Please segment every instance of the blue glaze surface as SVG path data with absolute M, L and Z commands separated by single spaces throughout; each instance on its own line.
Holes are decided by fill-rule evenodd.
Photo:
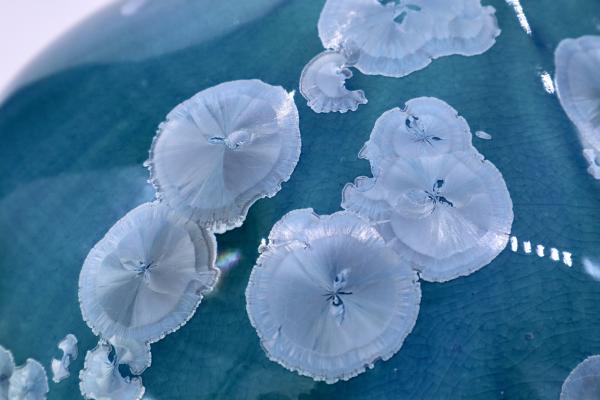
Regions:
M 511 7 L 501 0 L 483 0 L 495 7 L 502 32 L 492 50 L 478 57 L 445 57 L 403 79 L 354 74 L 347 87 L 364 89 L 369 102 L 350 114 L 315 114 L 297 92 L 303 153 L 293 176 L 277 196 L 254 204 L 243 227 L 217 237 L 221 254 L 236 254 L 222 261 L 228 266 L 215 292 L 208 296 L 187 326 L 152 346 L 153 365 L 142 375 L 148 399 L 258 399 L 262 400 L 313 399 L 556 399 L 566 375 L 587 356 L 600 353 L 600 284 L 583 270 L 582 258 L 600 261 L 600 184 L 588 175 L 576 133 L 554 96 L 545 92 L 539 75 L 544 69 L 553 74 L 553 51 L 562 38 L 599 33 L 600 3 L 594 0 L 524 1 L 523 5 L 534 35 L 524 34 Z M 33 356 L 49 370 L 50 358 L 60 354 L 55 344 L 70 331 L 80 339 L 80 357 L 71 366 L 72 377 L 59 384 L 50 383 L 49 399 L 80 399 L 76 371 L 82 367 L 84 351 L 95 346 L 95 339 L 81 317 L 77 296 L 78 275 L 85 255 L 116 220 L 137 205 L 154 196 L 142 166 L 157 126 L 175 105 L 203 89 L 228 80 L 254 78 L 295 90 L 304 64 L 322 50 L 316 27 L 323 1 L 295 1 L 219 2 L 178 0 L 143 6 L 133 15 L 123 16 L 118 5 L 103 11 L 52 46 L 21 76 L 22 85 L 0 107 L 0 343 L 12 351 L 18 364 Z M 502 171 L 514 203 L 513 233 L 520 241 L 517 253 L 507 248 L 493 263 L 472 275 L 442 284 L 423 283 L 421 310 L 415 328 L 394 358 L 347 382 L 326 385 L 292 373 L 267 359 L 246 316 L 244 292 L 260 241 L 282 215 L 294 208 L 312 207 L 320 214 L 338 211 L 342 186 L 359 175 L 370 175 L 369 163 L 356 157 L 380 114 L 417 96 L 436 96 L 446 101 L 468 120 L 473 132 L 483 129 L 494 137 L 489 142 L 473 137 L 474 145 Z M 548 258 L 551 247 L 572 253 L 572 268 Z M 534 254 L 538 242 L 547 247 L 544 259 Z M 524 253 L 521 241 L 532 241 L 533 254 Z

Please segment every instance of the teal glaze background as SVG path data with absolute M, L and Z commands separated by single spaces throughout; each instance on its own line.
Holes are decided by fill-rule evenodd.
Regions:
M 369 103 L 348 114 L 314 114 L 297 92 L 303 153 L 294 174 L 277 196 L 254 204 L 243 227 L 217 237 L 220 252 L 240 251 L 242 261 L 224 273 L 216 291 L 206 298 L 188 325 L 152 346 L 153 366 L 142 375 L 148 399 L 254 399 L 258 400 L 325 399 L 557 399 L 564 378 L 584 357 L 600 353 L 600 284 L 582 270 L 582 258 L 600 261 L 600 184 L 588 175 L 576 133 L 554 96 L 545 92 L 538 75 L 543 69 L 553 74 L 553 51 L 561 38 L 600 33 L 600 2 L 593 0 L 522 0 L 534 36 L 523 33 L 512 9 L 500 0 L 482 1 L 495 7 L 502 32 L 494 48 L 480 56 L 439 58 L 427 68 L 400 79 L 355 74 L 349 86 L 365 90 Z M 55 344 L 70 331 L 80 339 L 80 358 L 71 366 L 72 377 L 59 384 L 50 383 L 49 399 L 80 399 L 77 376 L 86 350 L 97 342 L 81 317 L 77 300 L 77 284 L 80 267 L 88 251 L 123 213 L 153 196 L 143 165 L 156 127 L 172 107 L 201 90 L 227 80 L 256 78 L 296 91 L 302 66 L 322 49 L 316 27 L 323 0 L 235 2 L 163 0 L 131 17 L 120 16 L 118 6 L 105 10 L 56 43 L 20 78 L 29 84 L 14 92 L 0 107 L 0 343 L 13 351 L 18 364 L 30 357 L 40 360 L 49 372 L 50 358 L 60 354 Z M 442 284 L 423 283 L 421 309 L 417 324 L 401 350 L 390 360 L 349 381 L 328 386 L 294 374 L 267 359 L 246 316 L 244 292 L 260 241 L 283 214 L 295 208 L 312 207 L 320 214 L 339 210 L 342 186 L 360 175 L 370 175 L 369 163 L 356 157 L 379 114 L 414 97 L 437 96 L 456 108 L 475 130 L 483 130 L 493 135 L 491 142 L 473 137 L 474 145 L 502 171 L 514 203 L 514 236 L 573 253 L 573 267 L 508 248 L 491 264 L 473 275 Z

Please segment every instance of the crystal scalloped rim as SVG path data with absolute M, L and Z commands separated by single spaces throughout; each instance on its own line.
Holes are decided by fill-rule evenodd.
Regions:
M 91 250 L 83 264 L 79 282 L 79 302 L 84 320 L 94 333 L 106 339 L 115 336 L 123 337 L 147 343 L 156 342 L 185 325 L 194 314 L 204 295 L 212 290 L 218 281 L 219 271 L 215 266 L 217 245 L 213 234 L 182 218 L 162 204 L 154 202 L 142 204 L 122 217 Z M 182 243 L 192 243 L 194 250 L 188 249 L 188 253 L 193 251 L 198 275 L 196 278 L 190 277 L 189 285 L 181 295 L 185 295 L 184 311 L 166 313 L 161 320 L 168 321 L 162 327 L 156 324 L 150 324 L 144 330 L 144 326 L 132 328 L 121 326 L 108 316 L 95 298 L 94 291 L 97 285 L 94 278 L 99 267 L 104 266 L 103 262 L 109 256 L 113 256 L 119 242 L 130 237 L 131 232 L 149 231 L 152 222 L 165 223 L 179 234 Z M 132 270 L 128 270 L 120 263 L 123 273 L 131 274 Z M 195 290 L 191 288 L 192 282 L 196 286 Z M 208 278 L 202 283 L 199 278 Z M 189 236 L 185 236 L 182 231 L 186 232 Z M 143 257 L 143 253 L 135 256 Z
M 216 233 L 221 233 L 241 226 L 251 206 L 259 199 L 273 197 L 281 188 L 281 184 L 288 181 L 300 157 L 301 143 L 298 112 L 294 102 L 294 92 L 288 92 L 280 86 L 273 86 L 255 79 L 225 82 L 203 90 L 174 108 L 167 116 L 166 120 L 160 124 L 149 151 L 149 158 L 144 164 L 149 170 L 150 180 L 156 191 L 158 200 L 166 203 L 179 213 L 194 220 L 204 227 Z M 241 179 L 257 169 L 257 164 L 263 176 L 248 186 L 249 179 Z M 225 177 L 228 168 L 238 167 L 236 173 L 228 173 L 230 180 L 237 180 L 236 187 L 226 188 Z M 242 159 L 246 153 L 249 157 L 262 151 L 260 159 L 270 161 L 259 164 Z M 206 175 L 203 182 L 191 178 L 190 167 Z M 205 174 L 207 159 L 212 159 L 220 167 Z M 271 148 L 274 143 L 278 145 L 277 160 L 270 160 L 274 155 Z M 186 146 L 177 146 L 182 137 L 188 142 Z M 234 114 L 233 119 L 223 114 L 225 110 Z M 212 195 L 202 200 L 203 190 Z M 230 163 L 224 163 L 225 157 L 229 158 Z M 204 157 L 198 156 L 200 150 L 204 153 Z M 221 197 L 215 200 L 215 192 Z
M 328 216 L 318 216 L 311 208 L 291 211 L 275 224 L 251 274 L 246 292 L 248 316 L 269 359 L 297 373 L 331 384 L 339 380 L 347 380 L 363 372 L 377 361 L 390 359 L 401 347 L 407 335 L 412 331 L 418 315 L 421 293 L 416 273 L 400 261 L 397 254 L 387 247 L 377 231 L 356 215 L 343 211 Z M 320 323 L 309 324 L 330 331 L 330 336 L 322 332 L 313 340 L 313 350 L 300 343 L 314 337 L 299 331 L 300 325 L 279 319 L 283 316 L 275 310 L 279 304 L 287 304 L 284 308 L 296 307 L 296 312 L 285 312 L 286 315 L 302 316 L 301 322 L 311 317 Z M 368 302 L 356 303 L 361 296 L 369 298 Z M 283 294 L 279 287 L 287 282 L 288 286 Z M 323 300 L 328 309 L 320 310 Z M 334 258 L 340 265 L 331 263 Z M 365 319 L 372 318 L 368 324 Z

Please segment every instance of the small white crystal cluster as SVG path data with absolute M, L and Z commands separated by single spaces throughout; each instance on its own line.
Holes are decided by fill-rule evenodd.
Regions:
M 471 56 L 481 54 L 491 48 L 500 32 L 495 15 L 495 9 L 490 6 L 482 6 L 479 0 L 327 0 L 321 13 L 318 25 L 319 36 L 324 47 L 330 49 L 341 49 L 349 42 L 360 49 L 355 65 L 364 74 L 401 77 L 426 67 L 432 60 L 443 56 L 456 55 Z
M 368 103 L 363 90 L 348 90 L 345 86 L 345 81 L 349 79 L 354 75 L 350 69 L 358 59 L 358 49 L 347 45 L 344 49 L 334 50 L 327 50 L 318 54 L 306 64 L 302 71 L 300 79 L 300 92 L 307 101 L 307 105 L 314 111 L 319 113 L 356 111 L 359 105 Z
M 59 342 L 58 347 L 63 353 L 61 359 L 57 359 L 53 358 L 51 361 L 51 368 L 53 376 L 52 379 L 55 383 L 58 383 L 70 376 L 69 368 L 72 361 L 76 360 L 78 356 L 78 350 L 77 345 L 78 341 L 75 335 L 69 334 Z
M 113 336 L 109 340 L 101 339 L 93 350 L 86 352 L 84 367 L 80 372 L 80 390 L 83 396 L 88 399 L 135 400 L 141 399 L 145 391 L 140 375 L 151 365 L 151 357 L 150 344 L 127 338 Z M 123 377 L 119 371 L 119 365 L 127 365 L 133 377 Z
M 344 82 L 353 75 L 348 67 L 355 67 L 364 74 L 402 77 L 428 66 L 433 59 L 454 54 L 466 56 L 478 55 L 491 48 L 500 32 L 495 15 L 495 9 L 490 6 L 482 6 L 479 0 L 327 0 L 321 13 L 318 24 L 319 37 L 326 51 L 315 56 L 303 69 L 300 80 L 300 91 L 315 112 L 338 112 L 355 111 L 359 105 L 367 102 L 362 90 L 347 90 Z
M 44 400 L 49 390 L 46 372 L 44 368 L 38 361 L 28 358 L 23 365 L 16 367 L 12 353 L 0 345 L 0 400 Z
M 118 357 L 113 355 L 111 360 L 111 353 L 112 347 L 104 341 L 100 341 L 95 349 L 87 352 L 83 368 L 80 372 L 80 390 L 83 396 L 87 399 L 95 399 L 102 400 L 106 399 L 117 400 L 140 400 L 144 394 L 145 390 L 139 377 L 124 377 L 119 373 L 118 366 L 119 364 Z

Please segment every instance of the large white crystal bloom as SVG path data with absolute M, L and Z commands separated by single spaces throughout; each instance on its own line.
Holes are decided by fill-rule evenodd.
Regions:
M 190 319 L 205 293 L 213 289 L 218 277 L 218 272 L 215 266 L 216 243 L 214 235 L 201 228 L 195 223 L 181 217 L 161 203 L 145 203 L 131 211 L 116 223 L 88 254 L 81 271 L 79 281 L 79 298 L 83 317 L 94 333 L 106 338 L 115 336 L 140 342 L 153 342 L 176 330 Z
M 167 120 L 161 124 L 152 145 L 148 162 L 151 179 L 157 190 L 160 199 L 183 215 L 189 216 L 203 226 L 218 233 L 241 226 L 251 205 L 260 198 L 273 196 L 280 190 L 282 182 L 288 180 L 298 161 L 301 147 L 298 112 L 293 99 L 293 93 L 286 92 L 283 88 L 269 85 L 259 80 L 239 80 L 220 84 L 202 91 L 175 107 L 167 116 Z
M 348 90 L 345 86 L 345 81 L 353 76 L 349 68 L 356 61 L 353 54 L 349 55 L 344 51 L 326 51 L 319 54 L 309 61 L 302 71 L 300 79 L 300 92 L 307 101 L 308 106 L 317 113 L 356 111 L 360 104 L 366 104 L 367 100 L 362 90 Z
M 350 41 L 355 43 L 360 50 L 360 55 L 355 66 L 363 73 L 399 77 L 407 75 L 425 67 L 435 58 L 455 54 L 469 56 L 480 54 L 488 50 L 495 43 L 495 39 L 500 33 L 495 16 L 495 9 L 490 6 L 482 6 L 479 0 L 327 0 L 318 23 L 319 36 L 325 48 L 338 49 Z
M 566 39 L 560 42 L 555 53 L 555 62 L 556 68 L 555 77 L 556 89 L 561 105 L 578 130 L 584 147 L 584 154 L 589 163 L 589 171 L 596 179 L 600 179 L 600 170 L 599 166 L 600 154 L 600 73 L 600 36 L 584 36 L 576 39 Z
M 60 341 L 58 345 L 59 349 L 63 352 L 61 359 L 57 359 L 53 358 L 51 361 L 51 368 L 53 376 L 52 379 L 56 384 L 70 376 L 69 367 L 72 361 L 76 360 L 78 356 L 77 342 L 78 343 L 76 336 L 72 334 L 68 334 L 65 338 Z
M 360 158 L 368 159 L 374 171 L 387 161 L 399 158 L 408 158 L 426 156 L 472 149 L 472 135 L 467 121 L 458 115 L 456 110 L 442 100 L 431 97 L 421 97 L 407 101 L 404 109 L 396 108 L 384 112 L 377 120 L 371 133 L 370 138 L 365 144 L 359 154 Z
M 151 364 L 151 353 L 150 344 L 120 337 L 114 336 L 108 339 L 109 343 L 113 346 L 117 363 L 128 365 L 132 374 L 137 375 L 141 375 Z
M 577 366 L 567 377 L 563 384 L 560 396 L 560 400 L 596 400 L 600 398 L 600 355 L 595 355 L 587 358 Z
M 491 162 L 483 160 L 479 154 L 472 150 L 425 157 L 398 159 L 383 166 L 374 178 L 359 177 L 354 184 L 347 184 L 343 191 L 342 207 L 368 219 L 396 251 L 417 269 L 424 280 L 442 282 L 472 273 L 491 262 L 505 247 L 508 241 L 513 219 L 512 202 L 502 175 Z
M 317 216 L 310 208 L 289 212 L 274 226 L 251 274 L 246 292 L 247 312 L 269 358 L 294 371 L 330 383 L 351 378 L 363 372 L 377 360 L 387 360 L 399 350 L 406 336 L 412 331 L 418 315 L 421 294 L 416 274 L 394 251 L 387 247 L 380 235 L 364 220 L 348 212 L 338 212 L 329 216 Z
M 31 359 L 27 359 L 25 364 L 14 369 L 10 378 L 8 396 L 9 400 L 44 400 L 49 390 L 47 376 L 44 367 L 38 361 Z
M 11 352 L 0 345 L 0 400 L 7 400 L 8 398 L 9 380 L 14 371 L 15 367 L 14 359 Z
M 84 363 L 84 367 L 80 372 L 80 390 L 85 399 L 104 400 L 138 400 L 142 398 L 145 390 L 139 377 L 130 378 L 121 376 L 115 359 L 110 360 L 111 346 L 104 342 L 100 342 L 96 348 L 87 352 Z

